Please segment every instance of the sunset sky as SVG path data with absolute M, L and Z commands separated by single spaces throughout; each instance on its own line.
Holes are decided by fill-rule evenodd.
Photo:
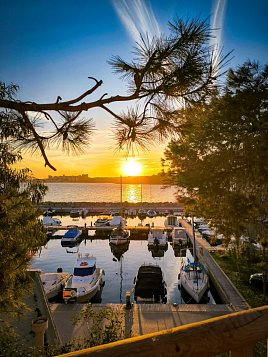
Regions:
M 88 80 L 88 75 L 104 81 L 99 93 L 122 94 L 126 91 L 125 83 L 113 73 L 107 62 L 114 55 L 118 55 L 127 60 L 131 59 L 133 47 L 139 39 L 139 32 L 151 36 L 168 32 L 167 22 L 179 17 L 209 19 L 211 26 L 217 28 L 215 42 L 222 46 L 225 53 L 234 50 L 230 66 L 235 67 L 249 59 L 258 61 L 262 64 L 268 63 L 268 25 L 267 21 L 268 7 L 268 0 L 211 0 L 112 0 L 87 1 L 83 0 L 8 0 L 0 0 L 1 19 L 0 24 L 0 80 L 6 83 L 14 83 L 20 86 L 18 99 L 45 103 L 55 101 L 58 95 L 67 100 L 78 96 L 87 90 L 92 83 Z M 114 152 L 114 144 L 112 134 L 112 119 L 105 111 L 93 110 L 84 115 L 93 118 L 96 124 L 96 131 L 93 139 L 84 154 L 77 157 L 64 155 L 58 150 L 47 151 L 52 164 L 58 168 L 56 172 L 44 167 L 43 159 L 39 156 L 25 155 L 23 166 L 30 167 L 36 177 L 44 178 L 50 175 L 75 175 L 85 173 L 91 177 L 102 176 L 117 176 L 123 173 L 121 168 L 125 161 L 123 154 Z M 155 174 L 161 171 L 161 158 L 166 143 L 157 143 L 147 152 L 140 152 L 135 159 L 143 168 L 140 174 L 146 175 Z M 122 109 L 118 104 L 118 112 Z

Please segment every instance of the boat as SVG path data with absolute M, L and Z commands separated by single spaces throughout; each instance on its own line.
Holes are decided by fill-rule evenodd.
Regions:
M 174 227 L 172 230 L 171 234 L 172 240 L 172 244 L 173 246 L 178 245 L 183 246 L 188 244 L 188 237 L 186 231 L 186 229 L 182 227 Z
M 42 224 L 44 227 L 51 226 L 61 226 L 62 223 L 60 219 L 51 217 L 52 216 L 44 216 L 42 220 Z
M 87 253 L 84 256 L 80 253 L 79 253 L 75 264 L 73 273 L 67 282 L 63 290 L 63 299 L 65 303 L 72 302 L 76 302 L 80 303 L 87 302 L 91 301 L 95 296 L 101 289 L 104 283 L 103 281 L 103 277 L 105 274 L 103 269 L 96 267 L 96 258 L 93 256 Z
M 208 243 L 212 246 L 214 246 L 221 245 L 223 242 L 223 238 L 224 238 L 222 234 L 215 234 L 217 233 L 211 230 L 204 230 L 206 231 L 202 231 L 201 236 L 202 234 L 202 238 L 206 239 Z
M 83 231 L 79 230 L 78 226 L 72 225 L 71 226 L 67 226 L 67 231 L 63 236 L 61 240 L 61 245 L 65 247 L 67 246 L 68 247 L 73 246 L 79 243 L 82 239 L 82 232 Z
M 122 227 L 126 226 L 127 222 L 126 223 L 126 219 L 121 216 L 113 216 L 113 217 L 109 224 L 110 227 Z
M 167 293 L 166 284 L 164 280 L 162 271 L 160 266 L 148 264 L 145 264 L 139 267 L 138 272 L 134 280 L 134 298 L 135 302 L 140 303 L 167 303 L 167 296 L 166 298 Z
M 102 227 L 109 226 L 110 224 L 111 219 L 112 221 L 112 216 L 106 215 L 101 215 L 94 223 L 95 226 L 98 227 Z
M 70 217 L 74 218 L 79 217 L 80 217 L 80 216 L 82 212 L 80 209 L 72 209 L 70 212 Z
M 124 229 L 123 227 L 119 226 L 120 227 L 113 228 L 111 233 L 110 236 L 110 244 L 117 245 L 119 245 L 127 243 L 129 240 L 130 233 L 129 230 Z
M 43 215 L 46 216 L 53 216 L 56 212 L 56 210 L 51 208 L 48 208 L 44 213 Z
M 44 273 L 46 272 L 41 272 L 40 276 L 46 296 L 48 300 L 50 300 L 60 296 L 65 285 L 67 281 L 70 277 L 71 273 L 66 272 L 62 272 L 62 269 L 58 268 L 57 272 L 50 272 Z
M 174 215 L 168 215 L 165 220 L 164 223 L 165 226 L 168 227 L 179 227 L 180 225 L 179 220 L 178 222 L 178 217 Z
M 188 248 L 186 251 L 186 257 L 183 262 L 181 266 L 180 275 L 180 281 L 181 287 L 183 287 L 188 294 L 198 303 L 199 303 L 208 288 L 209 284 L 208 274 L 207 273 L 204 266 L 200 263 L 198 263 L 195 257 L 191 253 Z
M 159 228 L 154 228 L 152 227 L 149 232 L 148 235 L 148 246 L 155 246 L 153 245 L 166 246 L 167 244 L 167 234 L 163 229 Z

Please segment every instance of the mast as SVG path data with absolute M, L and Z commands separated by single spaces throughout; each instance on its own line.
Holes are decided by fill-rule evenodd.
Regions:
M 196 248 L 195 232 L 194 227 L 194 216 L 192 216 L 192 223 L 193 239 L 193 248 L 194 264 L 194 269 L 196 280 L 197 288 L 198 286 L 198 280 L 197 269 L 197 265 Z
M 196 244 L 195 237 L 194 222 L 194 215 L 192 218 L 192 225 L 193 241 L 193 249 L 194 263 L 196 263 Z

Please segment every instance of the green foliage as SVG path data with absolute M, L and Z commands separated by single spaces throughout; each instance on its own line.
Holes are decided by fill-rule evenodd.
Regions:
M 260 268 L 258 263 L 252 263 L 248 264 L 248 261 L 243 256 L 238 256 L 232 252 L 230 253 L 222 252 L 214 252 L 213 255 L 214 258 L 239 291 L 249 304 L 252 307 L 257 307 L 262 306 L 268 303 L 266 296 L 265 300 L 262 292 L 252 287 L 249 283 L 249 278 L 251 274 L 258 273 L 260 272 Z
M 74 323 L 77 324 L 82 322 L 85 323 L 86 321 L 87 329 L 87 338 L 79 342 L 84 346 L 83 348 L 96 346 L 98 345 L 116 341 L 124 338 L 125 336 L 124 324 L 125 312 L 117 307 L 107 307 L 99 309 L 94 308 L 90 303 L 85 308 L 81 310 L 79 315 L 75 318 Z
M 31 281 L 26 271 L 31 259 L 31 254 L 36 252 L 45 241 L 46 237 L 42 230 L 42 226 L 38 219 L 38 214 L 33 205 L 41 200 L 47 188 L 41 183 L 31 179 L 30 172 L 28 169 L 16 170 L 14 166 L 21 158 L 20 154 L 14 150 L 7 138 L 11 136 L 15 137 L 21 135 L 21 130 L 14 126 L 12 120 L 8 123 L 6 120 L 4 125 L 0 127 L 0 284 L 1 288 L 0 301 L 0 311 L 19 313 L 21 308 L 24 306 L 23 297 L 31 290 Z M 16 90 L 16 86 L 6 87 L 0 85 L 1 97 L 10 99 Z M 0 112 L 0 122 L 4 115 L 9 115 L 9 112 Z
M 229 70 L 226 86 L 222 93 L 216 93 L 208 103 L 198 103 L 194 106 L 181 110 L 180 117 L 184 120 L 181 126 L 180 139 L 171 141 L 166 151 L 164 163 L 168 168 L 169 182 L 179 186 L 188 210 L 207 218 L 228 238 L 251 234 L 252 239 L 259 241 L 263 246 L 267 245 L 268 227 L 265 221 L 268 215 L 268 189 L 267 185 L 268 165 L 268 66 L 261 68 L 257 63 L 247 62 L 236 71 Z

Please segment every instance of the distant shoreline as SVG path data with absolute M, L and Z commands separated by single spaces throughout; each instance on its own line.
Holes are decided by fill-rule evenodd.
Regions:
M 157 175 L 147 176 L 135 176 L 113 177 L 97 177 L 91 178 L 86 175 L 72 176 L 51 176 L 46 179 L 43 179 L 44 183 L 110 183 L 121 184 L 121 179 L 123 184 L 140 184 L 163 185 L 167 184 L 162 174 Z

